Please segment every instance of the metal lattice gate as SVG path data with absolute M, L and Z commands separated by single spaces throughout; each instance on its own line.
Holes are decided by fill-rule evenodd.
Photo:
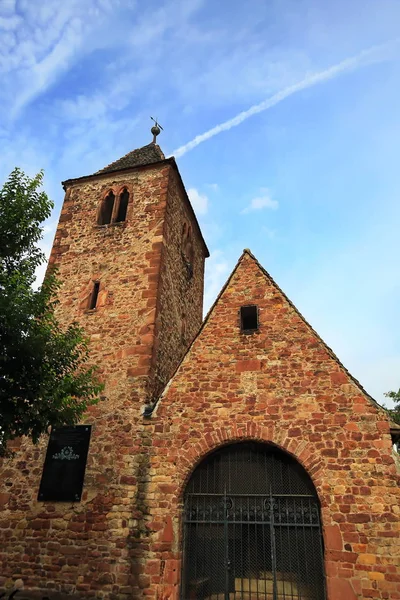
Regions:
M 185 496 L 184 523 L 184 554 L 182 584 L 182 600 L 202 599 L 207 600 L 325 600 L 325 586 L 319 504 L 313 484 L 304 469 L 288 455 L 277 449 L 260 444 L 244 443 L 226 447 L 216 452 L 197 467 L 188 484 Z

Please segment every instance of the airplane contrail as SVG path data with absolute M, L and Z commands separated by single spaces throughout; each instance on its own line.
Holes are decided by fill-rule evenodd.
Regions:
M 183 155 L 203 142 L 224 131 L 226 131 L 240 124 L 247 119 L 276 105 L 288 97 L 300 91 L 313 86 L 319 83 L 330 80 L 346 72 L 348 72 L 375 62 L 381 62 L 389 58 L 387 51 L 392 49 L 400 41 L 400 37 L 383 44 L 371 47 L 324 70 L 308 76 L 296 83 L 283 89 L 260 103 L 253 106 L 230 119 L 210 129 L 204 133 L 196 136 L 194 139 L 176 149 L 172 154 L 177 158 Z

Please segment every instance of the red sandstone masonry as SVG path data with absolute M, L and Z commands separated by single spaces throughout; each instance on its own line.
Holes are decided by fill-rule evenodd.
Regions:
M 101 365 L 107 399 L 91 409 L 87 418 L 94 426 L 82 503 L 70 505 L 36 502 L 36 497 L 42 469 L 45 441 L 38 447 L 16 441 L 17 457 L 2 464 L 0 502 L 0 586 L 6 578 L 22 577 L 28 590 L 53 597 L 57 594 L 87 598 L 174 600 L 178 595 L 181 572 L 181 524 L 183 493 L 193 469 L 206 455 L 221 445 L 250 439 L 275 444 L 291 453 L 307 470 L 315 484 L 321 503 L 329 600 L 399 599 L 399 493 L 386 416 L 359 388 L 249 253 L 245 253 L 203 328 L 167 388 L 151 419 L 142 419 L 141 407 L 167 380 L 199 323 L 203 278 L 204 247 L 188 206 L 180 179 L 169 163 L 76 182 L 68 189 L 51 259 L 59 265 L 63 286 L 58 316 L 65 324 L 78 319 L 92 339 L 93 359 Z M 118 189 L 126 184 L 131 194 L 126 224 L 106 227 L 95 226 L 97 203 L 110 187 Z M 192 278 L 188 277 L 181 253 L 180 232 L 186 218 L 193 224 L 195 255 Z M 242 335 L 237 324 L 240 305 L 256 303 L 260 311 L 260 330 L 252 335 Z M 85 311 L 93 279 L 100 279 L 99 308 L 94 312 Z M 185 311 L 186 327 L 182 329 L 183 314 L 178 311 Z
M 168 186 L 167 190 L 169 199 L 164 222 L 163 235 L 162 257 L 159 283 L 155 333 L 156 343 L 152 364 L 154 372 L 154 383 L 153 400 L 159 395 L 172 373 L 179 363 L 189 343 L 198 332 L 202 319 L 203 278 L 205 257 L 200 238 L 193 235 L 193 261 L 191 265 L 192 271 L 188 271 L 182 247 L 182 232 L 184 224 L 190 225 L 192 221 L 188 211 L 185 207 L 184 197 L 186 193 L 176 171 L 171 169 L 169 173 Z
M 181 514 L 185 486 L 196 465 L 209 453 L 223 444 L 250 439 L 275 444 L 291 453 L 306 469 L 314 481 L 321 504 L 325 550 L 325 565 L 329 600 L 360 600 L 366 598 L 400 598 L 399 563 L 399 490 L 386 415 L 366 395 L 344 370 L 330 352 L 249 254 L 245 252 L 237 269 L 163 396 L 148 426 L 152 441 L 151 460 L 153 477 L 148 487 L 151 496 L 148 519 L 152 524 L 148 545 L 152 568 L 157 573 L 154 560 L 164 564 L 164 575 L 148 573 L 148 586 L 143 592 L 151 598 L 178 598 L 181 554 Z M 237 317 L 240 305 L 257 303 L 260 313 L 260 330 L 252 335 L 240 334 Z
M 89 410 L 86 422 L 94 424 L 82 502 L 78 504 L 43 503 L 36 501 L 47 440 L 36 447 L 22 441 L 14 459 L 5 461 L 0 466 L 1 493 L 0 538 L 0 588 L 8 578 L 22 577 L 29 593 L 37 592 L 51 597 L 56 593 L 90 597 L 116 596 L 120 598 L 140 596 L 144 581 L 139 568 L 145 549 L 140 546 L 144 531 L 143 512 L 147 510 L 146 488 L 149 475 L 148 440 L 142 433 L 142 409 L 145 402 L 153 398 L 155 387 L 164 385 L 176 367 L 188 342 L 175 335 L 176 323 L 181 317 L 180 311 L 190 304 L 187 316 L 189 334 L 193 336 L 201 321 L 204 258 L 206 249 L 173 164 L 167 162 L 74 182 L 67 189 L 50 261 L 58 266 L 62 286 L 56 316 L 66 325 L 75 320 L 84 327 L 91 340 L 91 355 L 105 383 L 104 400 Z M 124 185 L 129 190 L 130 196 L 126 222 L 98 227 L 96 219 L 99 202 L 111 188 L 117 193 Z M 193 277 L 185 288 L 187 270 L 182 260 L 180 236 L 183 219 L 192 225 L 195 256 Z M 88 303 L 94 280 L 101 281 L 96 311 L 87 311 Z M 166 274 L 180 284 L 167 290 Z M 152 367 L 157 353 L 157 369 Z

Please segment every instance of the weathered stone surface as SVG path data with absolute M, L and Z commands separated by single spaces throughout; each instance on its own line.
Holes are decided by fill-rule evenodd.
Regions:
M 399 555 L 399 489 L 386 415 L 360 388 L 249 253 L 245 252 L 217 303 L 161 397 L 150 419 L 141 416 L 143 404 L 158 397 L 200 327 L 205 248 L 175 167 L 169 161 L 160 164 L 73 182 L 68 188 L 51 258 L 58 266 L 63 283 L 57 315 L 65 325 L 75 320 L 83 325 L 92 341 L 93 361 L 98 364 L 106 385 L 103 401 L 89 410 L 85 421 L 94 424 L 82 502 L 73 505 L 36 502 L 46 443 L 44 439 L 37 449 L 24 441 L 15 442 L 16 457 L 0 465 L 0 584 L 21 577 L 30 596 L 57 598 L 178 599 L 181 576 L 183 493 L 194 467 L 210 452 L 224 444 L 252 440 L 277 445 L 295 457 L 311 475 L 320 500 L 324 539 L 328 600 L 400 599 Z M 97 227 L 96 223 L 98 204 L 111 188 L 117 193 L 126 186 L 130 194 L 126 223 Z M 258 305 L 260 328 L 251 335 L 240 332 L 239 307 L 250 304 Z M 101 282 L 96 310 L 87 310 L 94 280 Z
M 85 421 L 93 425 L 82 503 L 72 505 L 36 502 L 47 440 L 41 442 L 38 449 L 23 441 L 15 459 L 4 461 L 0 468 L 1 493 L 0 498 L 0 573 L 6 577 L 23 576 L 26 589 L 63 592 L 90 596 L 116 594 L 120 597 L 131 597 L 135 589 L 147 587 L 147 581 L 138 578 L 135 569 L 145 561 L 145 548 L 141 542 L 144 530 L 143 513 L 148 510 L 147 486 L 150 480 L 148 448 L 151 443 L 141 415 L 145 403 L 151 401 L 172 375 L 190 341 L 198 331 L 202 316 L 204 261 L 207 251 L 178 173 L 171 160 L 159 164 L 70 183 L 67 189 L 50 261 L 57 265 L 62 283 L 56 316 L 66 325 L 75 320 L 82 325 L 91 339 L 91 356 L 105 382 L 104 399 L 88 411 Z M 130 194 L 126 222 L 97 226 L 98 205 L 111 189 L 116 197 L 126 187 Z M 191 272 L 182 253 L 184 228 L 191 227 Z M 94 280 L 101 282 L 96 309 L 88 310 Z M 166 539 L 172 535 L 166 529 Z
M 161 399 L 152 419 L 152 437 L 151 464 L 157 479 L 151 489 L 154 495 L 151 505 L 161 522 L 172 516 L 174 536 L 171 540 L 171 559 L 181 559 L 181 516 L 183 493 L 190 474 L 201 459 L 222 444 L 250 439 L 275 444 L 292 454 L 306 469 L 312 478 L 320 500 L 323 525 L 328 600 L 400 597 L 400 585 L 393 575 L 399 572 L 399 516 L 395 508 L 400 500 L 386 414 L 362 390 L 249 254 L 245 252 L 229 283 Z M 251 335 L 241 333 L 238 320 L 240 306 L 258 304 L 260 329 Z M 178 598 L 179 580 L 160 580 L 158 595 Z M 151 533 L 152 560 L 161 555 L 156 543 L 160 539 L 158 533 Z M 168 477 L 168 487 L 159 477 Z

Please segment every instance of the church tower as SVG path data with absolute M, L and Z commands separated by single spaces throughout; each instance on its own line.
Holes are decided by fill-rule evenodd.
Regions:
M 154 137 L 153 142 L 130 153 L 94 174 L 63 182 L 65 198 L 50 260 L 57 267 L 62 286 L 59 297 L 58 318 L 66 324 L 76 321 L 83 327 L 91 341 L 91 355 L 106 385 L 107 410 L 120 408 L 126 404 L 151 403 L 165 385 L 179 363 L 185 350 L 201 324 L 204 274 L 204 262 L 208 252 L 177 167 L 174 158 L 165 158 Z
M 0 559 L 0 571 L 12 579 L 18 572 L 29 588 L 81 597 L 90 591 L 100 592 L 118 585 L 122 596 L 131 597 L 131 589 L 142 586 L 139 573 L 144 571 L 146 537 L 143 519 L 150 509 L 149 479 L 151 467 L 148 449 L 150 443 L 145 406 L 149 410 L 176 369 L 201 324 L 205 259 L 208 251 L 174 159 L 165 157 L 155 140 L 160 128 L 152 127 L 153 142 L 133 151 L 94 174 L 64 181 L 65 196 L 49 264 L 56 267 L 61 285 L 58 296 L 57 317 L 65 325 L 76 322 L 83 327 L 90 341 L 91 359 L 98 368 L 105 385 L 102 399 L 85 414 L 83 423 L 92 427 L 83 494 L 75 504 L 44 502 L 38 493 L 47 440 L 34 447 L 24 439 L 18 452 L 27 461 L 22 482 L 20 473 L 21 461 L 9 461 L 1 473 L 6 493 L 0 496 L 12 521 L 9 525 L 14 532 L 15 522 L 24 523 L 5 554 L 5 563 Z M 32 542 L 36 549 L 32 556 L 27 552 L 22 556 L 20 542 L 28 548 Z M 23 519 L 24 510 L 29 516 L 28 522 Z M 50 573 L 58 573 L 54 580 Z
M 208 252 L 174 158 L 166 158 L 156 142 L 158 125 L 152 128 L 153 142 L 128 154 L 94 174 L 64 181 L 65 196 L 49 264 L 56 267 L 61 285 L 58 295 L 57 318 L 62 325 L 76 322 L 83 327 L 90 342 L 90 355 L 105 385 L 101 401 L 89 408 L 80 427 L 91 433 L 82 494 L 69 501 L 45 497 L 41 492 L 41 481 L 48 440 L 45 435 L 37 447 L 25 439 L 15 441 L 19 459 L 0 462 L 0 509 L 10 520 L 3 518 L 0 529 L 11 543 L 0 554 L 0 588 L 9 579 L 22 578 L 26 587 L 46 596 L 57 594 L 79 598 L 119 588 L 119 597 L 132 597 L 132 590 L 144 586 L 141 576 L 146 564 L 147 530 L 143 521 L 151 510 L 149 420 L 146 415 L 173 374 L 201 325 L 205 258 Z M 58 487 L 67 488 L 70 480 L 49 477 L 53 495 Z M 50 454 L 53 460 L 67 458 L 62 454 Z M 81 452 L 74 450 L 73 458 L 79 459 Z

